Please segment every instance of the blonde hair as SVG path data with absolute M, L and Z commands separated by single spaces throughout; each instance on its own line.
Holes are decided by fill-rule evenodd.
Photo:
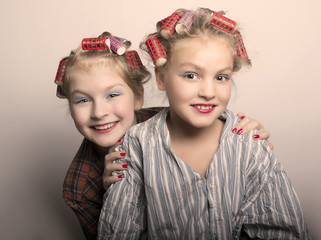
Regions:
M 139 98 L 143 96 L 143 84 L 149 80 L 151 76 L 150 72 L 143 66 L 140 67 L 133 70 L 126 55 L 127 51 L 131 44 L 131 42 L 125 39 L 114 36 L 113 37 L 120 41 L 126 46 L 126 50 L 124 54 L 120 55 L 115 53 L 109 48 L 101 50 L 83 50 L 81 45 L 73 52 L 69 56 L 64 58 L 64 59 L 68 60 L 68 64 L 64 78 L 61 88 L 64 94 L 69 99 L 69 84 L 72 77 L 72 73 L 78 69 L 89 69 L 93 66 L 103 66 L 106 64 L 114 63 L 117 72 L 131 89 L 135 95 L 135 96 Z M 104 32 L 98 37 L 105 37 L 112 36 L 112 34 L 108 32 Z
M 158 38 L 166 54 L 168 59 L 170 59 L 172 46 L 180 39 L 194 38 L 198 37 L 202 35 L 210 37 L 221 38 L 225 39 L 229 45 L 231 50 L 233 54 L 233 73 L 241 69 L 243 65 L 251 65 L 250 59 L 246 58 L 242 58 L 235 53 L 234 48 L 236 42 L 234 34 L 238 34 L 241 32 L 236 28 L 232 35 L 210 24 L 213 17 L 212 15 L 213 11 L 209 9 L 205 8 L 199 8 L 195 11 L 192 11 L 184 9 L 178 9 L 174 11 L 182 15 L 186 12 L 191 12 L 194 14 L 193 21 L 192 25 L 188 28 L 180 28 L 179 32 L 175 31 L 172 33 L 161 31 L 162 23 L 161 25 L 159 21 L 157 24 L 157 31 L 148 35 L 144 41 L 140 43 L 140 48 L 144 51 L 148 53 L 148 50 L 144 42 L 149 38 L 154 36 Z M 161 66 L 156 66 L 157 70 L 161 72 L 166 71 L 168 60 L 166 63 Z M 224 14 L 224 12 L 220 11 L 219 14 Z

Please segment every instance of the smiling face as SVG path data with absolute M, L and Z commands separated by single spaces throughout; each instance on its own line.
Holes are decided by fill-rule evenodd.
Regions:
M 109 147 L 113 145 L 125 134 L 129 127 L 136 123 L 134 111 L 140 109 L 143 103 L 142 98 L 136 98 L 132 90 L 125 82 L 116 70 L 115 62 L 108 61 L 101 65 L 93 65 L 87 69 L 77 67 L 72 72 L 69 84 L 69 103 L 72 117 L 79 132 L 87 139 L 102 147 Z
M 196 128 L 210 128 L 226 108 L 230 98 L 231 90 L 231 79 L 233 67 L 233 59 L 232 52 L 226 40 L 212 37 L 201 36 L 196 38 L 181 39 L 175 42 L 171 50 L 171 55 L 165 72 L 156 74 L 159 89 L 166 91 L 170 105 L 170 122 L 178 126 L 186 126 Z

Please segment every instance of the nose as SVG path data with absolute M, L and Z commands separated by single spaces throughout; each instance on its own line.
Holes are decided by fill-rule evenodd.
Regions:
M 213 99 L 215 96 L 215 84 L 214 80 L 210 78 L 205 78 L 207 79 L 202 79 L 202 81 L 200 81 L 199 92 L 199 96 L 204 99 L 209 100 Z
M 107 103 L 103 101 L 94 101 L 92 104 L 91 114 L 91 118 L 96 119 L 100 119 L 109 114 L 109 108 Z

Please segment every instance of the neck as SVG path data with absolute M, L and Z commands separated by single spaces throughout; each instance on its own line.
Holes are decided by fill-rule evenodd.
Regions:
M 94 144 L 94 148 L 97 155 L 100 160 L 104 160 L 106 154 L 107 155 L 109 152 L 110 148 L 108 147 L 103 147 L 99 146 L 96 144 Z
M 192 126 L 186 122 L 181 119 L 177 119 L 177 116 L 173 118 L 169 113 L 169 115 L 167 119 L 167 123 L 170 135 L 172 140 L 175 139 L 179 140 L 194 141 L 198 141 L 199 139 L 214 138 L 219 139 L 222 132 L 224 126 L 224 122 L 220 119 L 216 119 L 211 126 L 204 128 L 197 128 Z

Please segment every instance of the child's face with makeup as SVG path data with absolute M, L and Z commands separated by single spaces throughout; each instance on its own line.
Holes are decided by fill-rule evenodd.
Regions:
M 230 99 L 231 87 L 231 79 L 233 67 L 233 59 L 232 52 L 226 40 L 212 37 L 201 36 L 201 37 L 178 40 L 173 46 L 171 50 L 171 56 L 168 62 L 166 72 L 157 74 L 157 82 L 160 89 L 166 91 L 170 105 L 170 117 L 171 121 L 175 121 L 177 126 L 188 126 L 196 128 L 207 128 L 213 126 L 216 120 L 224 111 Z
M 110 61 L 103 66 L 93 66 L 89 69 L 84 70 L 80 68 L 73 70 L 69 85 L 69 101 L 72 118 L 79 132 L 87 139 L 102 147 L 111 147 L 125 134 L 129 127 L 135 124 L 136 120 L 134 112 L 142 107 L 143 100 L 136 98 L 133 92 L 116 70 L 115 63 Z

